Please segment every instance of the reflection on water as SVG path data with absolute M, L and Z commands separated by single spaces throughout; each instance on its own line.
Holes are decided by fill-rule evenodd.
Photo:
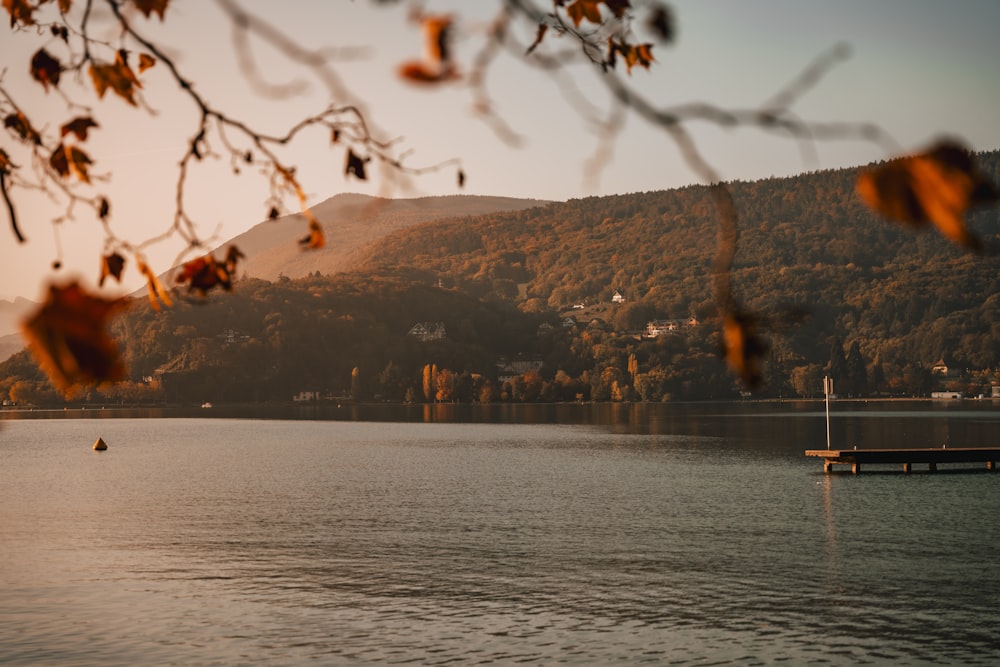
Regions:
M 539 406 L 521 414 L 507 405 L 480 412 L 451 406 L 391 410 L 391 418 L 353 405 L 365 422 L 317 412 L 308 420 L 228 418 L 30 419 L 6 422 L 0 433 L 0 526 L 0 664 L 267 664 L 672 663 L 995 664 L 1000 656 L 994 637 L 1000 586 L 992 575 L 999 538 L 1000 474 L 822 475 L 822 465 L 801 453 L 826 441 L 823 416 L 811 406 L 736 406 Z M 985 407 L 944 416 L 921 412 L 856 409 L 835 419 L 833 431 L 903 447 L 913 437 L 995 438 L 1000 414 Z M 98 434 L 110 444 L 107 453 L 88 449 Z

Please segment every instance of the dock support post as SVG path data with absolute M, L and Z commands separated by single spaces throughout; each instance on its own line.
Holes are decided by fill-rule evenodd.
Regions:
M 996 469 L 996 462 L 994 461 L 987 461 L 986 466 L 988 471 L 995 471 Z
M 912 464 L 910 463 L 904 463 L 903 466 L 903 472 L 904 474 L 908 474 L 911 472 L 912 468 Z
M 830 460 L 825 460 L 823 466 L 823 470 L 825 474 L 829 474 L 833 472 L 833 464 Z
M 933 472 L 932 473 L 937 471 L 937 464 L 934 462 L 930 462 L 929 465 L 929 472 Z
M 855 462 L 850 465 L 852 465 L 851 470 L 852 474 L 856 474 L 860 473 L 861 469 L 861 467 L 859 463 Z

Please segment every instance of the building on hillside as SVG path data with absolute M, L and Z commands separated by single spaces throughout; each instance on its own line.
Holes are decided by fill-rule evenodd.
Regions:
M 675 333 L 683 328 L 693 328 L 700 324 L 698 320 L 695 316 L 691 316 L 685 320 L 676 319 L 666 320 L 655 320 L 647 322 L 643 336 L 647 338 L 655 338 L 662 335 L 670 333 Z
M 612 295 L 611 299 L 612 303 L 621 304 L 619 303 L 623 303 L 627 300 L 624 295 L 621 291 L 616 289 Z
M 647 322 L 645 329 L 644 336 L 648 338 L 655 338 L 665 334 L 675 332 L 678 328 L 679 324 L 679 320 L 655 320 Z
M 571 316 L 566 316 L 561 320 L 562 327 L 567 328 L 571 328 L 576 326 L 577 322 L 575 318 Z
M 939 391 L 935 392 L 931 392 L 931 399 L 961 399 L 963 395 L 959 392 L 949 391 Z
M 520 357 L 513 359 L 501 357 L 496 363 L 498 381 L 502 384 L 517 376 L 531 371 L 539 372 L 543 365 L 543 360 L 539 357 Z
M 251 340 L 251 337 L 237 330 L 230 328 L 225 328 L 222 333 L 217 335 L 216 339 L 225 345 L 239 343 L 247 342 Z
M 947 363 L 942 359 L 934 363 L 931 367 L 931 374 L 947 375 L 948 369 Z
M 424 342 L 438 340 L 442 340 L 446 338 L 446 330 L 444 322 L 418 322 L 409 330 L 408 335 L 415 337 Z

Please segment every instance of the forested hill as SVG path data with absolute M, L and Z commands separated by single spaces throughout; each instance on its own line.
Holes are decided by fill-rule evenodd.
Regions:
M 112 327 L 131 373 L 129 381 L 91 389 L 81 400 L 97 403 L 179 403 L 311 400 L 464 401 L 599 401 L 731 399 L 742 389 L 718 358 L 720 338 L 710 270 L 715 251 L 716 215 L 707 187 L 689 187 L 670 191 L 582 199 L 478 216 L 454 211 L 448 219 L 411 225 L 373 242 L 351 271 L 292 279 L 287 271 L 278 280 L 240 279 L 231 293 L 213 292 L 206 299 L 178 296 L 173 307 L 156 312 L 141 298 Z M 862 396 L 923 395 L 940 388 L 977 395 L 1000 383 L 1000 255 L 970 256 L 932 231 L 918 234 L 877 218 L 854 195 L 855 170 L 837 170 L 730 185 L 741 216 L 741 237 L 732 281 L 741 300 L 759 313 L 810 312 L 802 323 L 776 316 L 767 332 L 771 345 L 761 397 L 815 396 L 825 373 L 836 377 L 838 392 Z M 0 398 L 22 405 L 59 405 L 62 400 L 24 351 L 0 364 Z M 972 213 L 970 224 L 991 246 L 1000 247 L 1000 208 Z M 1000 184 L 1000 152 L 978 156 L 990 180 Z M 662 336 L 640 336 L 648 322 L 666 319 Z M 957 374 L 932 374 L 931 367 L 941 359 Z M 625 302 L 611 302 L 617 290 Z
M 860 203 L 854 188 L 857 168 L 813 172 L 794 177 L 730 183 L 739 211 L 741 232 L 734 276 L 736 291 L 752 308 L 766 310 L 791 304 L 808 307 L 813 317 L 786 340 L 775 340 L 777 354 L 797 359 L 828 359 L 830 340 L 858 341 L 866 360 L 929 364 L 944 356 L 981 369 L 1000 363 L 1000 263 L 996 256 L 982 257 L 965 253 L 933 231 L 917 233 L 881 219 Z M 472 293 L 497 295 L 518 302 L 529 311 L 565 309 L 579 303 L 608 302 L 614 290 L 621 290 L 630 307 L 619 313 L 619 326 L 639 327 L 646 319 L 714 315 L 710 269 L 715 250 L 716 212 L 707 187 L 693 186 L 674 190 L 580 199 L 519 211 L 429 223 L 394 233 L 369 246 L 356 270 L 408 266 L 434 272 L 445 282 Z M 994 245 L 1000 245 L 1000 213 L 994 208 L 969 215 L 970 226 Z M 989 179 L 1000 184 L 1000 150 L 977 155 Z

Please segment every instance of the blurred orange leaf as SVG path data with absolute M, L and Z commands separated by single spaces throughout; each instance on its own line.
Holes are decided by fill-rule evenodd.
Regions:
M 319 249 L 325 247 L 325 235 L 321 226 L 317 220 L 314 219 L 309 222 L 309 234 L 298 242 L 307 249 Z
M 62 68 L 60 62 L 49 54 L 43 47 L 33 55 L 31 62 L 31 74 L 34 79 L 41 83 L 47 92 L 49 85 L 56 86 L 58 85 Z
M 152 67 L 157 63 L 156 59 L 152 56 L 143 52 L 139 57 L 138 69 L 140 74 Z
M 917 228 L 932 224 L 949 240 L 969 250 L 981 250 L 983 242 L 967 228 L 964 218 L 966 212 L 975 205 L 998 202 L 998 192 L 996 186 L 985 178 L 968 149 L 954 141 L 944 139 L 922 153 L 893 160 L 859 174 L 856 184 L 857 193 L 867 205 L 887 218 Z
M 600 5 L 603 0 L 575 0 L 566 6 L 567 13 L 577 27 L 585 19 L 592 23 L 601 24 L 602 20 L 599 4 Z
M 10 23 L 11 29 L 19 22 L 25 26 L 33 25 L 34 21 L 32 15 L 35 8 L 29 0 L 3 0 L 3 6 L 9 13 L 11 18 Z
M 631 73 L 632 67 L 638 65 L 648 70 L 650 64 L 655 61 L 652 55 L 652 44 L 644 44 L 634 45 L 615 41 L 609 39 L 608 44 L 608 63 L 615 68 L 617 59 L 616 54 L 620 54 L 624 58 L 628 73 Z
M 151 14 L 155 13 L 159 15 L 160 20 L 164 21 L 164 16 L 169 0 L 133 0 L 133 3 L 139 11 L 143 13 L 146 18 L 149 18 Z
M 196 290 L 203 296 L 212 288 L 219 286 L 228 291 L 232 289 L 232 278 L 239 260 L 245 256 L 236 247 L 231 245 L 227 250 L 226 260 L 220 263 L 211 253 L 185 263 L 176 279 L 177 283 L 187 283 L 189 291 Z
M 109 318 L 127 306 L 125 299 L 107 299 L 88 293 L 78 283 L 74 282 L 64 287 L 51 286 L 46 301 L 22 325 L 22 331 L 38 364 L 58 389 L 68 395 L 76 388 L 101 382 L 125 379 L 126 370 L 115 344 L 106 330 Z
M 23 139 L 31 141 L 37 145 L 41 145 L 41 138 L 38 132 L 32 126 L 22 112 L 18 111 L 5 117 L 4 122 L 4 126 L 13 130 Z
M 400 66 L 399 73 L 402 78 L 419 83 L 438 83 L 457 78 L 457 71 L 452 61 L 450 44 L 453 21 L 452 17 L 447 15 L 429 15 L 422 18 L 422 24 L 425 41 L 425 59 L 405 62 Z
M 61 136 L 65 136 L 71 132 L 81 141 L 85 141 L 88 136 L 88 132 L 90 128 L 97 128 L 98 124 L 90 117 L 78 117 L 65 124 L 61 128 Z
M 92 162 L 87 154 L 75 146 L 60 144 L 51 155 L 49 162 L 52 167 L 64 178 L 74 175 L 82 181 L 87 183 L 91 182 L 87 171 L 88 167 Z
M 121 276 L 125 263 L 125 258 L 116 252 L 102 257 L 100 274 L 98 283 L 99 287 L 103 285 L 107 277 L 111 277 L 120 283 Z
M 153 309 L 160 310 L 160 303 L 168 307 L 174 305 L 168 291 L 152 270 L 141 257 L 137 257 L 137 267 L 140 272 L 147 280 L 147 288 L 148 298 Z
M 141 88 L 141 84 L 123 58 L 120 53 L 117 62 L 113 64 L 92 64 L 90 68 L 90 75 L 99 98 L 103 98 L 105 93 L 109 88 L 133 106 L 137 106 L 134 96 L 134 87 Z
M 548 31 L 548 24 L 542 23 L 537 26 L 535 41 L 527 48 L 525 55 L 531 54 L 541 43 Z
M 763 378 L 763 365 L 769 346 L 756 332 L 755 322 L 752 317 L 744 313 L 728 313 L 723 320 L 723 344 L 725 361 L 731 370 L 738 375 L 745 385 L 752 388 L 760 385 Z

